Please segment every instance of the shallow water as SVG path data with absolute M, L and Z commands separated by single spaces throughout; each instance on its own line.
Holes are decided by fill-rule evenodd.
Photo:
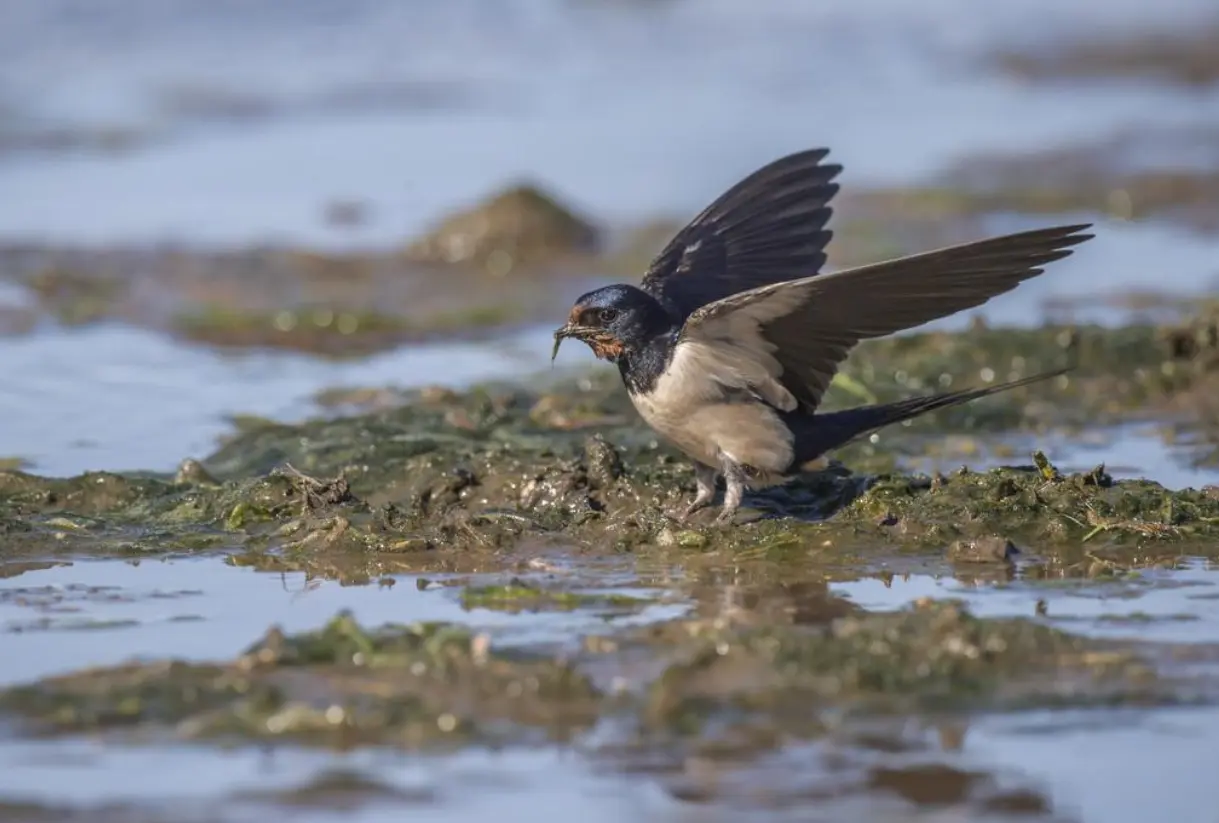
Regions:
M 214 450 L 217 438 L 232 429 L 230 417 L 242 413 L 295 421 L 319 412 L 313 398 L 320 390 L 338 385 L 411 387 L 442 383 L 455 386 L 541 370 L 547 363 L 550 333 L 540 330 L 502 337 L 494 345 L 451 343 L 405 347 L 354 362 L 328 363 L 297 353 L 262 351 L 223 353 L 174 341 L 146 330 L 110 324 L 66 331 L 49 329 L 30 336 L 0 341 L 8 379 L 0 391 L 0 415 L 6 422 L 0 433 L 0 455 L 24 457 L 42 474 L 70 474 L 89 469 L 171 470 L 184 456 L 202 457 Z
M 291 633 L 315 628 L 341 610 L 350 610 L 359 621 L 371 625 L 422 620 L 459 621 L 486 632 L 498 643 L 560 644 L 594 628 L 679 617 L 686 606 L 658 603 L 635 614 L 605 620 L 600 614 L 510 614 L 482 608 L 465 609 L 458 600 L 460 590 L 442 584 L 455 575 L 391 576 L 394 585 L 344 586 L 332 581 L 308 580 L 299 572 L 259 572 L 223 564 L 214 558 L 127 561 L 84 561 L 26 573 L 9 580 L 0 579 L 0 644 L 6 664 L 0 672 L 0 683 L 10 684 L 90 665 L 112 665 L 131 659 L 171 655 L 184 659 L 203 660 L 230 657 L 255 640 L 260 631 L 276 623 Z M 615 577 L 611 569 L 598 569 L 596 590 L 603 591 Z M 460 579 L 478 585 L 480 575 L 460 575 Z M 645 598 L 649 592 L 633 587 L 632 596 Z M 419 581 L 435 584 L 419 589 Z
M 512 751 L 501 753 L 473 750 L 442 758 L 418 758 L 390 752 L 362 751 L 341 756 L 290 750 L 263 752 L 244 750 L 202 754 L 190 748 L 110 749 L 85 742 L 49 745 L 35 742 L 3 748 L 0 758 L 6 773 L 0 784 L 7 798 L 56 798 L 61 805 L 78 808 L 116 805 L 123 820 L 123 806 L 160 811 L 173 821 L 213 820 L 252 821 L 273 817 L 298 821 L 331 821 L 340 813 L 344 819 L 372 823 L 400 820 L 404 814 L 415 820 L 481 819 L 503 814 L 547 820 L 575 816 L 597 823 L 630 819 L 681 820 L 678 802 L 621 777 L 599 774 L 579 760 L 558 751 Z M 293 800 L 294 793 L 304 794 L 315 783 L 336 774 L 353 775 L 370 782 L 309 805 Z M 166 779 L 189 772 L 190 781 Z
M 1219 577 L 1209 565 L 1200 561 L 1185 569 L 1173 571 L 1156 570 L 1138 574 L 1134 579 L 1115 582 L 1018 580 L 998 585 L 978 585 L 951 576 L 939 578 L 923 575 L 900 575 L 891 579 L 868 579 L 831 584 L 831 589 L 870 610 L 888 610 L 902 607 L 922 597 L 960 599 L 967 603 L 973 613 L 988 617 L 1033 617 L 1042 601 L 1047 621 L 1067 630 L 1102 637 L 1189 643 L 1212 641 L 1219 623 Z
M 409 756 L 376 749 L 330 754 L 284 748 L 223 750 L 177 745 L 123 747 L 88 740 L 3 742 L 0 746 L 0 798 L 84 809 L 104 806 L 169 811 L 173 820 L 245 820 L 266 813 L 319 821 L 339 808 L 354 820 L 393 820 L 404 812 L 430 820 L 476 820 L 492 810 L 550 818 L 577 812 L 591 820 L 684 820 L 699 807 L 705 819 L 815 819 L 914 819 L 916 807 L 883 794 L 846 792 L 837 798 L 804 799 L 813 788 L 851 784 L 840 758 L 863 757 L 857 768 L 906 767 L 918 762 L 992 771 L 1001 784 L 1045 793 L 1062 819 L 1138 821 L 1160 812 L 1182 821 L 1207 821 L 1214 797 L 1207 756 L 1219 731 L 1219 709 L 1131 710 L 1035 711 L 969 718 L 962 741 L 919 754 L 830 752 L 823 744 L 797 745 L 717 779 L 711 806 L 681 801 L 683 777 L 626 778 L 580 755 L 582 748 L 509 749 L 499 753 L 471 750 L 447 756 Z M 595 613 L 506 615 L 483 610 L 463 612 L 453 587 L 418 588 L 412 575 L 398 576 L 396 586 L 354 586 L 226 566 L 212 560 L 86 561 L 23 573 L 0 584 L 0 678 L 8 683 L 93 664 L 112 664 L 147 655 L 203 660 L 233 656 L 272 622 L 291 630 L 314 628 L 342 607 L 371 623 L 420 619 L 457 619 L 489 632 L 498 643 L 563 643 L 607 625 Z M 1219 576 L 1198 563 L 1184 572 L 1150 572 L 1136 580 L 1100 586 L 1027 582 L 980 585 L 923 575 L 833 583 L 830 590 L 870 609 L 892 609 L 926 596 L 963 598 L 982 616 L 1032 615 L 1039 599 L 1047 601 L 1048 620 L 1085 634 L 1190 643 L 1212 641 L 1219 626 Z M 668 619 L 685 611 L 675 596 L 625 620 Z M 620 566 L 606 576 L 626 587 L 631 572 Z M 938 819 L 934 805 L 917 812 L 919 819 Z M 293 792 L 312 792 L 307 803 Z
M 1219 792 L 1204 774 L 1203 754 L 1219 735 L 1219 709 L 1201 708 L 1147 712 L 1130 710 L 1092 712 L 1044 711 L 985 718 L 969 725 L 964 751 L 979 762 L 1015 766 L 1047 787 L 1057 802 L 1088 820 L 1141 820 L 1163 815 L 1168 819 L 1209 821 Z M 1132 580 L 1103 584 L 1080 581 L 1023 581 L 978 585 L 955 578 L 914 575 L 831 584 L 831 589 L 863 607 L 882 610 L 900 608 L 921 597 L 961 599 L 979 616 L 1033 616 L 1042 600 L 1047 621 L 1066 630 L 1099 637 L 1182 643 L 1214 642 L 1219 625 L 1219 574 L 1200 560 L 1182 571 L 1146 571 Z

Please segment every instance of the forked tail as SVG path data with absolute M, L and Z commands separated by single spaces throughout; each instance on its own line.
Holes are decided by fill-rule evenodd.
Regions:
M 1056 377 L 1071 371 L 1071 367 L 1065 367 L 993 386 L 912 398 L 891 403 L 866 406 L 841 411 L 809 415 L 791 414 L 786 421 L 795 434 L 795 442 L 793 466 L 800 466 L 821 456 L 826 452 L 846 444 L 860 436 L 890 425 L 939 409 L 954 406 L 1005 391 Z

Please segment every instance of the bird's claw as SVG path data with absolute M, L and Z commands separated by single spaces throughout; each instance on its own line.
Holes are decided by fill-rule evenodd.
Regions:
M 685 524 L 693 514 L 707 507 L 709 503 L 702 501 L 696 501 L 687 506 L 669 514 L 678 524 Z

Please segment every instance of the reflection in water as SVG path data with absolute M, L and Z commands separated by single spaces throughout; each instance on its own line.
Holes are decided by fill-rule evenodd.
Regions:
M 983 719 L 972 724 L 965 751 L 982 762 L 1013 765 L 1043 781 L 1061 812 L 1084 821 L 1133 821 L 1161 819 L 1194 823 L 1212 823 L 1219 803 L 1219 790 L 1209 771 L 1209 763 L 1219 731 L 1219 709 L 1180 709 L 1155 712 L 1039 712 Z
M 443 586 L 418 587 L 414 575 L 394 575 L 397 585 L 346 586 L 334 581 L 306 581 L 304 573 L 261 573 L 226 565 L 214 557 L 195 560 L 80 561 L 0 579 L 0 684 L 11 684 L 87 666 L 114 665 L 133 658 L 159 657 L 169 653 L 184 660 L 230 659 L 254 642 L 274 623 L 288 632 L 313 630 L 342 610 L 350 610 L 358 621 L 371 626 L 416 621 L 455 621 L 489 633 L 499 642 L 541 644 L 571 642 L 575 633 L 606 627 L 607 622 L 596 614 L 529 612 L 514 614 L 480 608 L 466 611 L 458 599 L 460 591 Z M 613 621 L 614 626 L 678 617 L 686 608 L 681 604 L 658 604 Z M 427 574 L 430 582 L 444 581 L 446 574 Z M 648 592 L 631 590 L 632 597 L 646 597 Z M 604 587 L 604 573 L 597 580 Z
M 88 812 L 88 820 L 126 821 L 144 809 L 166 812 L 165 820 L 251 820 L 267 818 L 331 822 L 340 811 L 344 820 L 375 823 L 403 820 L 485 820 L 492 816 L 543 820 L 578 817 L 591 823 L 615 823 L 624 819 L 666 820 L 676 804 L 653 792 L 632 790 L 621 779 L 596 773 L 561 751 L 462 752 L 443 758 L 427 758 L 369 749 L 342 755 L 286 749 L 265 752 L 249 749 L 220 752 L 182 747 L 110 748 L 79 740 L 68 743 L 29 742 L 0 746 L 0 794 L 5 801 L 38 800 L 52 809 L 112 806 L 111 811 Z M 51 812 L 44 819 L 63 819 Z
M 1199 712 L 1197 724 L 1173 711 L 1113 713 L 1097 709 L 1084 713 L 1013 713 L 1000 718 L 889 718 L 844 722 L 822 714 L 814 741 L 775 748 L 783 739 L 721 727 L 694 750 L 640 750 L 617 740 L 611 723 L 576 744 L 592 761 L 559 749 L 423 758 L 373 750 L 344 754 L 239 749 L 225 754 L 191 747 L 114 747 L 85 742 L 12 742 L 0 746 L 0 796 L 84 807 L 140 802 L 142 808 L 192 807 L 228 819 L 244 819 L 247 812 L 289 806 L 314 815 L 340 808 L 358 820 L 387 820 L 407 807 L 446 820 L 478 820 L 490 807 L 562 815 L 586 803 L 598 806 L 589 819 L 678 820 L 691 803 L 723 815 L 765 812 L 772 820 L 801 819 L 814 808 L 829 819 L 906 820 L 915 808 L 953 810 L 979 820 L 1083 808 L 1087 819 L 1137 821 L 1145 817 L 1117 812 L 1127 792 L 1128 809 L 1152 809 L 1132 794 L 1158 746 L 1205 745 L 1205 737 L 1182 739 L 1186 728 L 1207 731 L 1219 716 Z M 257 573 L 206 559 L 27 566 L 0 585 L 0 653 L 8 682 L 88 665 L 116 663 L 134 656 L 229 657 L 273 622 L 291 631 L 313 627 L 344 607 L 368 625 L 416 620 L 457 620 L 486 629 L 502 643 L 569 644 L 583 633 L 603 634 L 607 624 L 597 614 L 466 611 L 446 575 L 428 575 L 437 585 L 420 587 L 407 575 L 394 587 L 316 581 L 308 587 L 300 574 Z M 1047 586 L 1017 580 L 994 587 L 956 585 L 952 579 L 913 575 L 857 579 L 830 566 L 744 561 L 733 566 L 693 556 L 688 570 L 646 559 L 640 581 L 669 589 L 668 604 L 649 607 L 626 623 L 687 616 L 747 626 L 785 624 L 817 628 L 861 608 L 891 609 L 925 596 L 964 597 L 977 614 L 1032 614 L 1036 598 L 1049 599 L 1049 619 L 1067 619 L 1077 632 L 1179 641 L 1211 640 L 1219 623 L 1213 573 L 1200 565 L 1107 585 Z M 627 583 L 623 568 L 585 570 L 576 564 L 547 564 L 549 572 Z M 1173 781 L 1196 780 L 1207 760 L 1195 754 L 1173 760 Z M 1121 785 L 1096 778 L 1095 771 L 1112 767 L 1129 776 Z M 1155 619 L 1188 608 L 1196 617 L 1189 625 Z M 1147 616 L 1121 627 L 1108 618 L 1133 611 Z M 481 787 L 474 797 L 460 788 L 471 781 Z M 478 575 L 451 579 L 477 583 Z M 619 768 L 634 776 L 623 783 Z

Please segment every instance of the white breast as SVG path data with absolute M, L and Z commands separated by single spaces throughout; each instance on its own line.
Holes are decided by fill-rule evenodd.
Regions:
M 739 392 L 731 390 L 752 385 L 731 362 L 701 343 L 683 342 L 677 346 L 669 365 L 649 394 L 632 395 L 633 403 L 644 419 L 659 434 L 696 461 L 718 468 L 722 454 L 737 462 L 767 473 L 783 472 L 792 458 L 792 436 L 771 407 L 759 401 L 742 401 Z

